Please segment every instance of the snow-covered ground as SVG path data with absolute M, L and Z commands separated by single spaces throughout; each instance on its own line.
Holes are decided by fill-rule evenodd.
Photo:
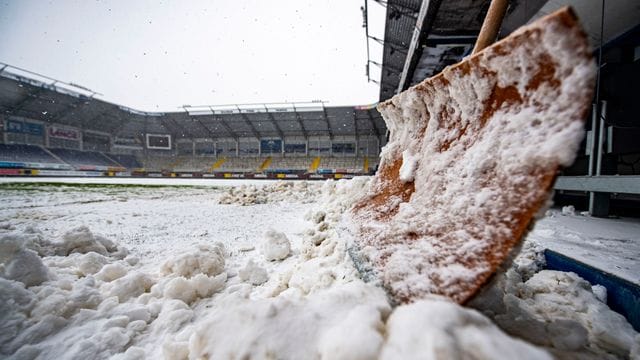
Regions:
M 553 212 L 537 224 L 512 267 L 471 304 L 478 312 L 436 297 L 392 309 L 382 288 L 361 281 L 346 251 L 348 242 L 335 231 L 344 210 L 365 192 L 367 177 L 348 181 L 294 182 L 143 179 L 143 183 L 193 185 L 188 187 L 158 186 L 117 186 L 132 179 L 108 179 L 112 185 L 0 184 L 0 356 L 18 359 L 48 358 L 185 359 L 276 359 L 547 358 L 622 358 L 639 356 L 639 337 L 627 322 L 603 303 L 603 288 L 593 287 L 573 274 L 542 270 L 541 245 L 579 241 L 583 217 Z M 627 238 L 614 231 L 589 230 L 585 240 L 589 244 Z M 586 218 L 587 225 L 602 229 L 596 221 Z M 629 260 L 629 272 L 637 264 Z M 55 179 L 74 183 L 74 179 Z
M 636 219 L 612 219 L 594 218 L 584 214 L 577 213 L 569 206 L 562 209 L 565 211 L 552 210 L 548 212 L 546 217 L 537 222 L 535 230 L 529 237 L 547 248 L 611 273 L 636 284 L 640 284 L 640 221 Z
M 25 177 L 21 178 L 9 177 L 0 177 L 0 183 L 13 183 L 17 182 L 26 183 L 55 183 L 78 184 L 115 184 L 120 185 L 124 184 L 129 185 L 155 185 L 164 186 L 168 185 L 175 186 L 222 186 L 226 187 L 244 185 L 264 185 L 266 180 L 247 180 L 225 179 L 201 178 L 142 178 L 120 177 Z

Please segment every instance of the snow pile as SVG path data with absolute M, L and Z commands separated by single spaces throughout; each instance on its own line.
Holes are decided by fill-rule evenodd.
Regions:
M 0 356 L 13 354 L 16 358 L 55 357 L 82 358 L 103 358 L 122 353 L 144 355 L 152 352 L 131 345 L 145 342 L 149 333 L 160 337 L 152 341 L 161 341 L 164 335 L 178 331 L 194 316 L 190 306 L 202 299 L 207 299 L 226 287 L 227 274 L 224 270 L 224 249 L 219 245 L 202 245 L 166 260 L 151 273 L 135 267 L 139 261 L 135 256 L 124 257 L 129 252 L 105 237 L 93 233 L 86 225 L 72 229 L 50 241 L 41 232 L 28 228 L 24 230 L 8 229 L 0 238 L 0 328 Z
M 151 290 L 151 295 L 171 299 L 177 299 L 189 304 L 203 298 L 207 298 L 224 288 L 227 278 L 225 270 L 225 259 L 226 251 L 223 243 L 217 243 L 213 245 L 197 244 L 194 249 L 178 254 L 173 256 L 161 266 L 161 273 L 167 277 L 162 278 Z
M 456 355 L 484 359 L 511 359 L 518 355 L 531 359 L 551 359 L 547 353 L 521 341 L 512 338 L 505 334 L 481 314 L 444 300 L 428 300 L 412 305 L 399 307 L 392 312 L 382 289 L 355 281 L 316 291 L 311 295 L 301 297 L 284 294 L 278 297 L 252 300 L 241 294 L 225 298 L 224 305 L 212 309 L 201 323 L 182 346 L 189 348 L 183 352 L 191 358 L 258 358 L 301 359 L 311 358 L 328 359 L 402 359 Z
M 320 185 L 314 182 L 300 181 L 279 181 L 275 183 L 271 183 L 260 186 L 252 185 L 242 185 L 238 187 L 230 187 L 218 199 L 218 204 L 237 204 L 245 206 L 250 205 L 271 203 L 284 201 L 291 202 L 309 203 L 314 201 L 318 192 Z
M 543 270 L 521 285 L 517 294 L 507 294 L 504 299 L 507 314 L 496 316 L 496 321 L 508 331 L 524 336 L 532 342 L 562 350 L 574 351 L 583 349 L 592 351 L 597 354 L 612 353 L 619 356 L 628 356 L 634 343 L 634 338 L 637 334 L 623 316 L 610 310 L 593 292 L 590 283 L 571 273 Z
M 0 277 L 21 282 L 26 286 L 38 285 L 45 281 L 49 280 L 50 275 L 48 270 L 36 252 L 25 247 L 31 238 L 14 234 L 0 237 Z
M 181 276 L 173 278 L 165 282 L 160 282 L 157 287 L 151 289 L 151 294 L 157 296 L 161 294 L 166 298 L 171 299 L 179 299 L 188 305 L 199 299 L 209 297 L 216 292 L 224 288 L 227 277 L 226 272 L 216 276 L 209 276 L 202 274 L 198 274 L 189 279 Z
M 497 328 L 488 318 L 473 310 L 463 308 L 446 300 L 436 300 L 420 300 L 410 305 L 400 307 L 395 310 L 387 322 L 388 339 L 380 359 L 405 359 L 414 358 L 418 353 L 421 358 L 436 359 L 490 359 L 494 358 L 513 359 L 552 359 L 545 351 L 537 349 L 522 341 L 510 337 Z
M 364 197 L 369 178 L 356 179 L 324 182 L 316 194 L 317 203 L 295 208 L 309 210 L 299 222 L 277 226 L 262 237 L 264 227 L 248 228 L 246 218 L 238 217 L 238 227 L 249 231 L 228 236 L 202 237 L 184 237 L 185 229 L 169 226 L 154 252 L 131 241 L 123 248 L 124 238 L 103 231 L 109 238 L 96 233 L 105 228 L 69 227 L 59 236 L 49 236 L 12 219 L 14 225 L 0 229 L 0 262 L 3 270 L 23 252 L 33 251 L 46 275 L 36 286 L 0 276 L 0 357 L 29 358 L 99 358 L 128 359 L 159 358 L 173 359 L 202 358 L 355 359 L 397 359 L 429 357 L 471 357 L 479 359 L 549 358 L 549 353 L 577 358 L 610 356 L 623 358 L 640 347 L 632 341 L 635 334 L 590 291 L 603 292 L 601 288 L 589 286 L 566 274 L 544 276 L 542 248 L 528 241 L 511 269 L 491 288 L 492 300 L 477 308 L 490 317 L 439 298 L 428 298 L 414 304 L 391 308 L 384 289 L 362 281 L 348 253 L 341 223 L 342 213 Z M 268 261 L 262 252 L 263 239 L 273 242 L 268 251 L 288 254 L 282 260 Z M 490 318 L 508 331 L 538 345 L 532 345 L 507 336 Z M 268 210 L 282 217 L 283 204 L 276 204 Z M 156 209 L 158 202 L 142 210 L 136 206 L 137 213 Z M 201 224 L 201 217 L 188 224 Z M 610 330 L 610 326 L 619 326 L 619 331 Z
M 590 284 L 575 274 L 548 270 L 542 270 L 544 263 L 543 248 L 528 240 L 524 245 L 521 254 L 515 259 L 512 267 L 504 273 L 497 275 L 491 285 L 472 301 L 470 305 L 488 315 L 506 332 L 548 349 L 557 356 L 568 357 L 613 357 L 627 358 L 635 346 L 640 346 L 640 337 L 622 315 L 611 310 L 606 304 L 606 290 L 603 286 Z
M 120 249 L 110 240 L 102 236 L 93 234 L 88 227 L 82 226 L 65 233 L 62 237 L 62 244 L 56 244 L 59 246 L 55 254 L 65 256 L 76 252 L 84 254 L 90 252 L 94 252 L 104 256 L 110 254 L 116 257 L 123 258 L 127 252 L 125 249 Z
M 268 358 L 291 359 L 321 358 L 328 359 L 374 359 L 383 341 L 382 329 L 383 321 L 390 309 L 381 290 L 357 282 L 322 291 L 314 296 L 303 298 L 281 296 L 271 299 L 250 300 L 240 295 L 227 299 L 228 303 L 224 307 L 213 309 L 189 339 L 189 358 L 251 358 L 264 359 Z
M 197 274 L 204 274 L 210 276 L 214 276 L 223 272 L 225 265 L 225 249 L 222 243 L 217 243 L 212 246 L 201 244 L 191 251 L 175 255 L 162 265 L 162 271 L 165 275 L 172 274 L 189 278 Z
M 131 314 L 131 317 L 118 317 L 111 311 L 104 312 L 105 301 L 110 301 L 117 305 L 120 299 L 132 298 L 138 287 L 131 284 L 144 281 L 117 263 L 128 252 L 104 237 L 94 234 L 86 227 L 77 227 L 52 241 L 45 239 L 42 233 L 29 228 L 22 232 L 16 230 L 4 235 L 1 242 L 2 250 L 3 277 L 0 281 L 2 334 L 0 338 L 0 354 L 15 354 L 17 358 L 32 358 L 41 355 L 50 358 L 62 356 L 75 357 L 93 357 L 96 353 L 112 354 L 123 351 L 134 336 L 145 326 L 137 321 L 140 316 L 135 307 L 119 308 L 120 314 Z M 25 261 L 21 264 L 31 269 L 30 277 L 8 276 L 15 273 L 12 266 L 16 261 Z M 63 341 L 71 334 L 82 334 L 71 342 Z M 32 281 L 35 273 L 49 274 Z M 101 276 L 86 276 L 85 273 L 96 273 Z M 148 288 L 151 284 L 149 280 L 141 286 Z
M 262 244 L 262 252 L 266 260 L 271 261 L 282 260 L 286 258 L 289 254 L 291 250 L 291 245 L 288 239 L 284 233 L 278 232 L 270 228 L 265 234 L 265 238 Z

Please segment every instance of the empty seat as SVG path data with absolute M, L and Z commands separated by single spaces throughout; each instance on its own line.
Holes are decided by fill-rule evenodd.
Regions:
M 98 166 L 117 167 L 119 165 L 101 153 L 92 151 L 83 151 L 58 148 L 49 150 L 68 164 L 78 166 Z
M 0 161 L 13 162 L 47 163 L 60 163 L 60 161 L 52 156 L 48 153 L 38 146 L 18 144 L 0 144 Z

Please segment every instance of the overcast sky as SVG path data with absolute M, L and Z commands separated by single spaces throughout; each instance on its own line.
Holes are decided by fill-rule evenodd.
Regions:
M 0 0 L 0 61 L 65 81 L 82 85 L 103 94 L 102 99 L 145 111 L 169 111 L 186 104 L 190 105 L 325 100 L 329 106 L 369 104 L 378 101 L 379 85 L 368 82 L 365 74 L 366 48 L 361 10 L 364 0 L 224 0 L 181 1 L 123 0 L 119 1 L 67 0 L 63 1 L 23 0 Z M 370 34 L 383 39 L 385 9 L 373 1 L 369 1 Z M 382 46 L 370 40 L 373 61 L 381 62 Z M 379 71 L 372 65 L 372 77 L 379 81 Z

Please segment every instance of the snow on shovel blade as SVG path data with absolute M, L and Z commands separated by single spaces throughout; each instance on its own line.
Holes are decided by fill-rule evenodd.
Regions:
M 346 222 L 352 241 L 350 252 L 358 268 L 381 281 L 394 303 L 406 303 L 434 294 L 446 296 L 459 303 L 468 301 L 487 281 L 516 248 L 535 215 L 548 202 L 558 168 L 572 164 L 584 134 L 583 123 L 588 111 L 594 85 L 595 67 L 587 39 L 572 10 L 565 8 L 519 30 L 497 43 L 413 87 L 378 106 L 390 131 L 390 140 L 382 151 L 380 168 L 371 183 L 368 196 L 347 213 Z

